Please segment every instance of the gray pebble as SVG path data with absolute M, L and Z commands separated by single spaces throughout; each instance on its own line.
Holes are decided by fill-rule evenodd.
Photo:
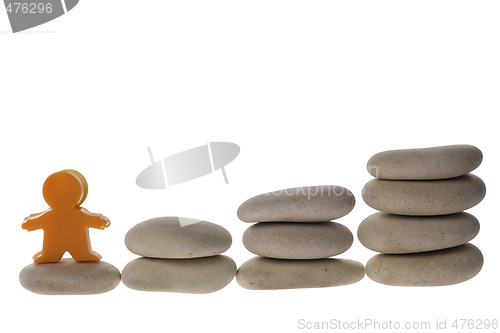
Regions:
M 312 186 L 286 189 L 259 195 L 249 199 L 240 205 L 237 212 L 239 219 L 245 222 L 267 222 L 271 221 L 278 222 L 282 221 L 289 222 L 318 222 L 327 221 L 339 218 L 346 215 L 354 208 L 355 202 L 355 198 L 351 191 L 341 186 L 329 185 L 322 186 Z
M 395 150 L 386 151 L 376 154 L 370 158 L 367 164 L 367 169 L 370 174 L 378 179 L 397 180 L 426 180 L 441 179 L 457 177 L 464 175 L 474 170 L 481 164 L 483 156 L 481 151 L 476 147 L 469 145 L 452 145 L 428 148 Z
M 364 276 L 364 268 L 362 264 L 354 260 L 342 259 L 293 260 L 274 259 L 261 257 L 254 257 L 243 264 L 238 270 L 236 277 L 238 284 L 245 289 L 260 290 L 290 289 L 305 288 L 317 288 L 338 286 L 352 284 L 361 280 Z
M 112 265 L 103 261 L 93 262 L 77 262 L 72 259 L 64 259 L 56 263 L 32 264 L 28 265 L 20 272 L 19 279 L 22 286 L 26 289 L 37 294 L 52 295 L 85 295 L 105 293 L 115 288 L 120 282 L 120 271 Z
M 341 224 L 334 222 L 300 223 L 276 222 L 269 222 L 267 223 L 258 223 L 251 226 L 246 230 L 243 236 L 243 244 L 249 251 L 257 255 L 273 258 L 284 259 L 317 259 L 331 257 L 342 253 L 348 250 L 352 244 L 353 240 L 353 236 L 351 232 L 348 228 Z
M 481 252 L 478 248 L 471 244 L 467 244 L 456 247 L 442 250 L 421 253 L 407 254 L 379 254 L 371 258 L 366 265 L 366 274 L 374 281 L 383 284 L 397 286 L 440 286 L 456 284 L 469 280 L 479 273 L 483 264 L 483 257 Z
M 362 196 L 365 202 L 371 207 L 380 211 L 393 214 L 408 215 L 440 215 L 456 213 L 470 208 L 481 202 L 486 193 L 486 187 L 482 180 L 478 177 L 472 174 L 468 174 L 463 176 L 455 178 L 440 180 L 381 180 L 375 179 L 370 181 L 364 186 Z
M 199 222 L 181 227 L 178 217 L 160 217 L 144 221 L 131 228 L 127 233 L 125 237 L 125 244 L 130 251 L 141 256 L 155 258 L 193 258 L 213 256 L 223 253 L 231 246 L 232 238 L 229 232 L 224 228 L 216 224 L 204 221 Z M 180 219 L 188 220 L 185 217 Z
M 124 284 L 128 287 L 135 290 L 200 294 L 211 293 L 222 289 L 232 281 L 236 273 L 237 268 L 235 263 L 231 258 L 221 255 L 211 257 L 187 259 L 169 259 L 147 258 L 139 258 L 132 261 L 125 266 L 122 273 L 122 279 Z
M 408 216 L 379 213 L 374 214 L 366 218 L 360 225 L 358 229 L 358 237 L 361 243 L 366 247 L 371 250 L 383 253 L 410 253 L 431 251 L 453 247 L 467 243 L 471 240 L 478 234 L 480 227 L 478 220 L 472 215 L 463 212 L 449 215 L 433 216 Z

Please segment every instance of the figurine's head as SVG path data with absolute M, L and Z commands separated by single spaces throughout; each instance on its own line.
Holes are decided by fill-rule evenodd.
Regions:
M 43 195 L 46 202 L 53 208 L 71 208 L 76 207 L 83 203 L 87 195 L 88 189 L 88 185 L 84 177 L 78 172 L 74 170 L 62 170 L 64 171 L 57 172 L 49 176 L 46 180 L 43 186 Z

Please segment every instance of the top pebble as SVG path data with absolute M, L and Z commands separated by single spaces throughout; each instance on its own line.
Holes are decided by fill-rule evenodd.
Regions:
M 314 186 L 291 188 L 272 192 L 259 195 L 249 199 L 240 205 L 237 214 L 240 220 L 247 222 L 268 222 L 272 221 L 281 222 L 319 222 L 328 221 L 339 218 L 346 215 L 354 208 L 355 202 L 355 198 L 351 191 L 341 186 L 331 185 L 325 185 L 323 186 Z
M 458 177 L 466 174 L 474 170 L 481 164 L 483 157 L 482 152 L 477 148 L 471 145 L 452 145 L 448 146 L 444 146 L 428 148 L 396 150 L 387 151 L 376 154 L 370 158 L 367 164 L 367 169 L 370 174 L 378 179 L 389 180 L 427 180 L 444 179 Z
M 230 248 L 232 242 L 232 238 L 229 232 L 223 227 L 213 223 L 188 218 L 170 217 L 158 217 L 141 222 L 130 229 L 125 236 L 125 242 L 126 246 L 131 252 L 144 257 L 154 258 L 175 259 L 199 258 L 218 255 L 224 252 Z M 183 225 L 180 221 L 189 222 L 189 224 Z

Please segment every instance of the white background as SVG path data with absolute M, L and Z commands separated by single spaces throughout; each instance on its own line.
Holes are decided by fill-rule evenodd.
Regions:
M 454 318 L 498 319 L 498 237 L 500 230 L 497 209 L 500 198 L 497 181 L 499 129 L 495 117 L 500 107 L 500 3 L 496 1 L 180 1 L 82 0 L 71 12 L 58 19 L 23 33 L 11 34 L 6 12 L 0 9 L 0 73 L 1 147 L 0 200 L 2 212 L 0 292 L 2 296 L 1 329 L 28 332 L 87 332 L 104 330 L 158 332 L 289 332 L 300 331 L 297 321 L 364 320 L 411 322 L 446 320 L 449 332 Z M 41 249 L 43 231 L 26 232 L 20 228 L 24 217 L 47 208 L 40 191 L 47 175 L 69 167 L 83 172 L 89 183 L 89 195 L 83 207 L 108 216 L 112 222 L 108 230 L 91 230 L 92 248 L 121 270 L 135 255 L 127 251 L 123 239 L 129 227 L 156 216 L 177 215 L 203 219 L 220 224 L 233 234 L 233 245 L 227 253 L 239 265 L 253 256 L 243 248 L 241 237 L 248 224 L 238 221 L 236 211 L 241 202 L 257 194 L 289 187 L 326 184 L 344 185 L 355 193 L 357 202 L 354 212 L 339 220 L 355 233 L 363 218 L 375 212 L 360 199 L 361 188 L 371 178 L 365 169 L 366 160 L 377 152 L 390 149 L 434 146 L 458 143 L 474 144 L 484 152 L 483 164 L 474 172 L 487 184 L 487 196 L 481 204 L 469 211 L 481 221 L 481 232 L 472 242 L 482 250 L 486 261 L 480 274 L 466 283 L 446 287 L 418 288 L 381 286 L 366 277 L 359 283 L 345 287 L 276 291 L 251 291 L 243 289 L 234 281 L 222 291 L 206 295 L 137 292 L 120 285 L 109 293 L 92 296 L 39 296 L 23 289 L 18 280 L 18 272 L 32 261 L 31 256 Z M 210 141 L 231 141 L 241 146 L 240 156 L 226 168 L 230 185 L 226 185 L 220 172 L 162 191 L 143 190 L 135 185 L 135 176 L 149 164 L 148 145 L 159 159 Z M 373 254 L 356 240 L 350 250 L 340 256 L 366 262 Z

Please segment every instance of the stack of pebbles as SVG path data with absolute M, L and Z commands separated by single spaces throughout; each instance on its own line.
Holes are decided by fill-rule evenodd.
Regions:
M 232 238 L 229 232 L 224 228 L 214 223 L 187 218 L 171 217 L 161 217 L 147 220 L 131 228 L 126 235 L 125 244 L 130 251 L 142 257 L 132 261 L 125 266 L 122 273 L 122 281 L 129 288 L 142 291 L 161 291 L 199 294 L 215 292 L 227 286 L 233 279 L 236 273 L 236 264 L 230 257 L 219 255 L 231 247 Z
M 247 229 L 242 237 L 245 248 L 258 256 L 247 261 L 238 270 L 236 277 L 237 281 L 243 288 L 258 290 L 328 287 L 355 283 L 364 277 L 364 266 L 356 261 L 344 259 L 326 259 L 342 253 L 349 249 L 353 241 L 352 232 L 342 224 L 329 221 L 346 215 L 353 209 L 355 202 L 353 194 L 342 186 L 312 186 L 310 187 L 292 188 L 259 195 L 244 202 L 239 208 L 237 213 L 240 220 L 247 222 L 258 222 Z
M 485 185 L 480 178 L 469 173 L 480 165 L 482 158 L 481 150 L 469 145 L 454 145 L 441 147 L 387 151 L 374 155 L 367 163 L 368 172 L 377 179 L 368 182 L 363 189 L 363 199 L 371 207 L 382 212 L 367 217 L 359 226 L 358 235 L 360 242 L 369 249 L 382 253 L 371 258 L 367 263 L 366 272 L 371 279 L 382 284 L 404 286 L 435 286 L 455 284 L 471 279 L 482 269 L 483 257 L 479 249 L 468 243 L 479 233 L 479 222 L 475 217 L 463 211 L 477 205 L 484 198 L 486 191 Z

